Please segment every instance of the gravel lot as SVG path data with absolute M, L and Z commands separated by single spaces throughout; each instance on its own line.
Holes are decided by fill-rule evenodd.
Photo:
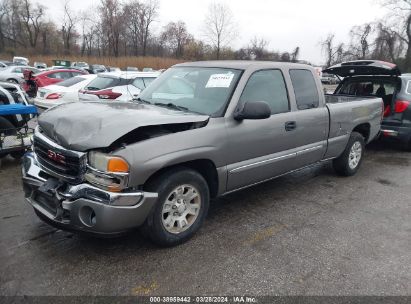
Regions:
M 241 294 L 260 295 L 411 295 L 411 289 L 411 169 L 411 155 L 392 146 L 383 148 L 381 144 L 375 144 L 368 151 L 359 174 L 351 178 L 336 177 L 329 163 L 320 165 L 214 201 L 204 227 L 190 242 L 176 248 L 159 249 L 135 233 L 116 239 L 93 239 L 57 230 L 41 222 L 24 201 L 21 189 L 19 164 L 10 158 L 4 159 L 0 171 L 0 181 L 2 188 L 0 195 L 0 295 L 237 295 Z

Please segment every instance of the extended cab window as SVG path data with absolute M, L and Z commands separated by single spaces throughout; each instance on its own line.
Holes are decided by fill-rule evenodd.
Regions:
M 316 83 L 313 76 L 312 72 L 308 70 L 298 69 L 300 70 L 290 70 L 290 75 L 292 82 L 295 94 L 297 106 L 299 110 L 303 110 L 307 109 L 318 108 L 319 106 L 319 96 Z
M 289 111 L 289 103 L 287 91 L 284 79 L 281 70 L 262 70 L 254 73 L 248 81 L 240 99 L 241 103 L 252 101 L 262 101 L 267 102 L 271 109 L 272 114 L 284 113 Z

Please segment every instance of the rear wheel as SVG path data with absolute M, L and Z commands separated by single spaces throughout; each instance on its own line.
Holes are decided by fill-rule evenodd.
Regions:
M 165 173 L 147 186 L 147 190 L 158 193 L 158 201 L 142 228 L 143 233 L 159 246 L 172 246 L 180 244 L 188 240 L 197 232 L 203 223 L 208 211 L 210 195 L 208 185 L 202 176 L 194 170 L 182 168 L 176 171 L 172 171 Z
M 351 136 L 345 149 L 341 156 L 333 161 L 333 166 L 338 175 L 345 176 L 351 176 L 355 174 L 358 170 L 360 166 L 362 161 L 365 148 L 365 144 L 364 137 L 360 133 L 356 132 L 352 132 Z

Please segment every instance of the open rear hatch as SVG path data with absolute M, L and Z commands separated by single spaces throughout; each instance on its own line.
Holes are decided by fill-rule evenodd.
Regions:
M 401 75 L 401 72 L 397 66 L 397 65 L 388 62 L 372 60 L 359 60 L 357 61 L 345 62 L 328 68 L 323 71 L 323 73 L 333 74 L 340 77 L 361 76 L 375 76 L 380 75 L 397 76 Z

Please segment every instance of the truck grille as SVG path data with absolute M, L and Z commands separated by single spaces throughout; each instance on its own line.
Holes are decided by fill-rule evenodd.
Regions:
M 44 171 L 51 175 L 71 183 L 79 183 L 83 181 L 86 168 L 86 153 L 68 150 L 56 144 L 42 134 L 37 130 L 34 137 L 33 148 L 34 152 L 39 163 Z

